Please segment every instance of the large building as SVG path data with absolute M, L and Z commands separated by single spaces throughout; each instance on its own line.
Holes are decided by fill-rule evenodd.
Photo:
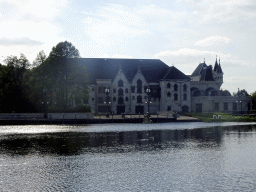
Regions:
M 93 58 L 79 58 L 72 60 L 85 66 L 88 72 L 88 80 L 90 92 L 89 102 L 92 112 L 99 113 L 104 113 L 109 110 L 117 114 L 125 113 L 128 114 L 135 114 L 148 112 L 153 113 L 160 111 L 193 112 L 238 112 L 240 111 L 247 112 L 251 110 L 251 97 L 243 95 L 233 96 L 227 91 L 220 90 L 223 82 L 223 72 L 220 63 L 216 59 L 214 67 L 205 63 L 200 63 L 191 75 L 186 75 L 173 66 L 169 66 L 157 59 L 115 59 Z

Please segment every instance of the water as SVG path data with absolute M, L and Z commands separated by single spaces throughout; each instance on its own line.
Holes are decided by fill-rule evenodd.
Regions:
M 165 123 L 163 124 L 137 125 L 132 124 L 77 126 L 0 126 L 0 191 L 256 191 L 256 125 L 249 123 Z

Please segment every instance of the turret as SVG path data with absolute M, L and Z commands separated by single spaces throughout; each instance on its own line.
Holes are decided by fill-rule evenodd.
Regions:
M 217 55 L 216 58 L 216 62 L 215 60 L 214 70 L 212 71 L 214 80 L 215 81 L 221 84 L 220 85 L 220 87 L 223 82 L 223 74 L 222 69 L 220 63 L 220 58 L 219 60 L 219 64 L 217 61 Z

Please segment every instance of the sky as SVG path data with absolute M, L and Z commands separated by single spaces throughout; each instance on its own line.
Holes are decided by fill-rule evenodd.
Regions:
M 170 66 L 174 66 L 184 73 L 190 75 L 200 63 L 205 61 L 207 65 L 214 65 L 216 58 L 220 61 L 224 76 L 224 82 L 221 89 L 226 89 L 233 93 L 239 89 L 245 89 L 249 94 L 256 91 L 256 67 L 255 63 L 256 57 L 255 51 L 256 39 L 256 0 L 250 0 L 128 0 L 96 0 L 92 1 L 76 0 L 0 0 L 0 64 L 8 56 L 14 55 L 19 57 L 22 52 L 32 64 L 38 54 L 42 49 L 48 56 L 51 51 L 52 47 L 63 41 L 70 41 L 79 51 L 82 58 L 123 58 L 146 59 L 159 59 Z

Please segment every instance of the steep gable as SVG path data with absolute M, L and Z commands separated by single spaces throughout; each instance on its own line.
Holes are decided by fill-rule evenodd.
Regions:
M 190 80 L 190 78 L 183 73 L 173 66 L 169 67 L 169 69 L 163 79 L 170 79 L 168 80 L 175 79 L 185 79 Z

